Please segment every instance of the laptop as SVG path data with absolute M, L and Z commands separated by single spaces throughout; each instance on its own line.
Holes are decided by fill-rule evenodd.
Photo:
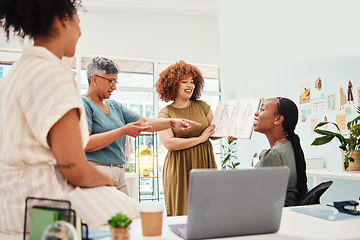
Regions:
M 171 230 L 184 239 L 198 239 L 260 234 L 277 232 L 279 229 L 282 211 L 284 205 L 289 173 L 288 167 L 263 167 L 265 168 L 230 170 L 202 169 L 193 169 L 190 173 L 190 181 L 188 203 L 188 213 L 187 224 L 179 224 L 169 225 Z

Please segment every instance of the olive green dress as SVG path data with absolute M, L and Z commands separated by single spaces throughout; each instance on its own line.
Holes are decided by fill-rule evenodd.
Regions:
M 189 173 L 191 169 L 206 168 L 216 168 L 216 163 L 211 142 L 208 140 L 204 142 L 189 148 L 181 150 L 172 150 L 167 153 L 164 164 L 163 171 L 163 182 L 165 202 L 167 214 L 169 216 L 187 215 L 187 205 L 189 177 Z M 192 101 L 186 108 L 177 108 L 169 105 L 161 110 L 158 117 L 171 118 L 183 118 L 195 121 L 202 124 L 199 126 L 192 125 L 190 131 L 184 131 L 174 128 L 172 129 L 175 137 L 180 138 L 185 138 L 198 137 L 209 125 L 206 117 L 210 110 L 210 106 L 205 101 Z

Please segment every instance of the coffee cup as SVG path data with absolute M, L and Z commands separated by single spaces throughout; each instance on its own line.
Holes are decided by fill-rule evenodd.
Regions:
M 159 202 L 146 202 L 140 204 L 140 212 L 143 236 L 148 237 L 161 237 L 162 231 L 163 205 Z

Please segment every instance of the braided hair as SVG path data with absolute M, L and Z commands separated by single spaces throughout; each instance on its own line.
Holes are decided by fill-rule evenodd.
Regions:
M 299 136 L 294 132 L 298 119 L 298 109 L 295 103 L 291 100 L 286 98 L 278 97 L 279 101 L 277 105 L 280 116 L 281 114 L 284 118 L 283 127 L 287 135 L 288 140 L 290 141 L 294 150 L 296 163 L 297 179 L 297 186 L 299 197 L 300 198 L 306 194 L 308 189 L 307 190 L 307 185 L 306 166 L 304 154 L 301 146 Z

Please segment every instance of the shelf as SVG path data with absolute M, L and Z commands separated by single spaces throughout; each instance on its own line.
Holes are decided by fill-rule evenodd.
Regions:
M 157 157 L 157 155 L 135 155 L 135 157 L 140 158 L 154 157 L 153 158 Z
M 158 200 L 158 197 L 152 197 L 154 196 L 148 197 L 147 196 L 141 197 L 140 195 L 140 200 Z
M 154 136 L 157 134 L 154 132 L 140 132 L 142 133 L 138 136 Z
M 159 191 L 158 160 L 157 137 L 157 132 L 147 133 L 142 133 L 137 137 L 135 139 L 135 149 L 134 153 L 135 159 L 135 171 L 138 176 L 139 184 L 139 202 L 146 200 L 159 200 Z M 152 153 L 148 155 L 141 155 L 140 153 L 145 150 L 147 150 L 146 153 Z M 144 174 L 150 174 L 145 176 Z

